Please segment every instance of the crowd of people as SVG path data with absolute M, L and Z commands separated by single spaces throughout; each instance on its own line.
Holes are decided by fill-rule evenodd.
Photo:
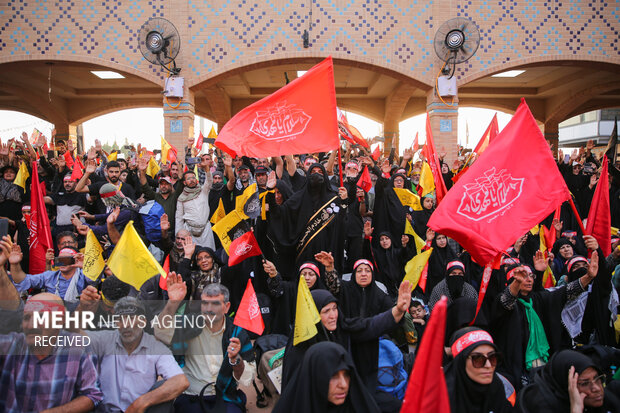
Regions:
M 0 215 L 9 228 L 0 241 L 0 411 L 101 412 L 245 412 L 248 391 L 255 391 L 258 405 L 277 412 L 399 412 L 427 323 L 442 296 L 448 301 L 444 349 L 444 373 L 452 412 L 620 412 L 618 292 L 620 284 L 620 247 L 617 235 L 612 236 L 611 254 L 606 256 L 594 236 L 583 234 L 568 202 L 538 225 L 557 233 L 547 251 L 540 251 L 540 236 L 536 229 L 522 235 L 504 255 L 499 269 L 494 269 L 479 312 L 476 308 L 484 268 L 456 241 L 427 227 L 437 203 L 434 194 L 421 187 L 424 159 L 411 149 L 374 159 L 366 149 L 343 141 L 341 162 L 336 152 L 279 156 L 267 158 L 232 157 L 215 148 L 197 150 L 192 139 L 176 159 L 163 159 L 144 148 L 131 146 L 124 154 L 107 154 L 99 144 L 80 153 L 69 140 L 56 142 L 56 151 L 47 151 L 24 135 L 0 145 Z M 107 260 L 130 221 L 155 259 L 166 264 L 167 276 L 154 274 L 138 288 L 119 279 L 107 265 L 95 281 L 84 274 L 84 248 L 89 232 L 95 235 Z M 557 163 L 582 217 L 587 216 L 600 173 L 601 160 L 591 143 L 569 155 L 558 154 Z M 46 253 L 44 272 L 30 274 L 32 169 L 36 162 L 54 244 Z M 232 211 L 244 211 L 242 225 L 253 233 L 262 253 L 229 266 L 228 245 L 213 228 Z M 96 324 L 90 328 L 35 324 L 39 313 L 119 315 L 121 322 L 113 326 Z M 254 289 L 265 328 L 261 336 L 232 324 L 249 280 Z M 301 277 L 305 281 L 319 316 L 311 339 L 296 342 Z M 611 226 L 620 227 L 620 182 L 617 163 L 608 167 Z M 432 247 L 423 284 L 404 281 L 408 261 Z M 442 162 L 441 174 L 448 189 L 471 156 L 461 147 L 454 166 Z M 204 315 L 209 320 L 204 326 L 153 325 L 152 320 L 176 316 Z M 545 289 L 542 280 L 549 268 L 557 282 Z M 371 186 L 359 185 L 365 170 L 370 173 Z M 151 206 L 161 206 L 154 226 Z M 25 168 L 29 173 L 25 183 L 16 182 Z M 418 201 L 403 204 L 403 191 Z

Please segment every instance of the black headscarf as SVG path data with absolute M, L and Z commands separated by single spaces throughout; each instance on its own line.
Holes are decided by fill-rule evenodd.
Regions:
M 382 236 L 387 236 L 391 241 L 391 246 L 385 250 L 379 243 L 374 247 L 371 243 L 373 257 L 377 265 L 376 276 L 376 280 L 384 284 L 386 287 L 390 296 L 395 297 L 398 293 L 398 287 L 405 274 L 404 269 L 406 262 L 406 257 L 400 242 L 396 243 L 394 238 L 390 232 L 383 231 L 378 234 L 377 241 Z M 373 280 L 375 277 L 375 272 L 373 272 Z
M 428 271 L 426 289 L 425 293 L 427 297 L 430 297 L 432 291 L 435 286 L 445 278 L 446 274 L 446 267 L 448 263 L 456 259 L 458 257 L 448 243 L 442 248 L 438 247 L 436 240 L 438 234 L 437 232 L 431 244 L 433 250 L 429 258 L 428 267 Z
M 354 364 L 347 350 L 338 344 L 326 342 L 316 344 L 306 352 L 300 367 L 294 374 L 290 382 L 284 390 L 278 402 L 275 406 L 273 412 L 278 413 L 282 412 L 309 413 L 352 412 L 350 413 L 380 412 L 380 410 L 359 377 Z M 348 370 L 350 378 L 349 390 L 345 403 L 340 406 L 334 406 L 327 400 L 330 378 L 340 370 Z
M 373 214 L 373 225 L 374 229 L 373 244 L 377 247 L 379 238 L 377 235 L 383 232 L 388 232 L 398 237 L 404 233 L 405 227 L 405 221 L 408 208 L 403 205 L 394 189 L 394 181 L 395 177 L 399 176 L 405 179 L 405 184 L 404 188 L 407 188 L 407 178 L 402 174 L 394 174 L 389 181 L 382 177 L 379 178 L 375 187 L 375 198 Z
M 462 349 L 460 353 L 449 363 L 445 369 L 445 376 L 452 413 L 485 413 L 492 412 L 497 413 L 513 411 L 513 407 L 507 399 L 504 383 L 498 374 L 495 372 L 492 382 L 487 385 L 482 385 L 470 379 L 466 371 L 466 364 L 468 356 L 477 348 L 481 345 L 485 344 L 495 347 L 494 343 L 484 340 L 480 340 Z M 483 332 L 478 327 L 467 327 L 457 331 L 452 338 L 452 344 L 464 335 L 477 330 Z
M 359 264 L 353 271 L 350 281 L 342 281 L 341 285 L 340 298 L 341 307 L 345 317 L 369 317 L 383 312 L 394 306 L 389 296 L 380 289 L 375 283 L 375 273 L 371 266 L 372 275 L 372 279 L 369 285 L 365 287 L 361 287 L 356 280 L 356 272 L 360 265 L 368 265 L 366 264 Z
M 433 198 L 430 194 L 428 194 L 420 199 L 423 210 L 419 211 L 413 211 L 413 229 L 422 239 L 426 239 L 426 232 L 428 227 L 427 225 L 434 210 L 434 206 L 430 209 L 426 209 L 424 206 L 424 200 L 427 198 Z

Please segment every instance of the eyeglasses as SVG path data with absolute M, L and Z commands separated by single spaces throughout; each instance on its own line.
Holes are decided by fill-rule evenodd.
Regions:
M 492 367 L 495 367 L 501 359 L 500 353 L 493 352 L 486 355 L 479 353 L 473 353 L 468 356 L 469 359 L 471 359 L 474 368 L 481 368 L 485 366 L 488 359 Z
M 591 389 L 593 383 L 601 387 L 606 380 L 606 374 L 602 374 L 598 376 L 591 380 L 583 381 L 578 381 L 577 386 L 581 389 Z

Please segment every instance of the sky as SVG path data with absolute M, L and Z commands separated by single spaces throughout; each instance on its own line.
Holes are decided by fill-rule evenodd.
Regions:
M 130 143 L 146 145 L 150 149 L 158 149 L 160 145 L 160 137 L 164 131 L 163 109 L 155 108 L 141 108 L 118 111 L 98 117 L 83 123 L 84 138 L 86 147 L 93 145 L 95 139 L 112 144 L 115 140 L 119 145 L 123 145 L 126 137 Z M 477 108 L 459 108 L 458 131 L 458 142 L 467 147 L 473 148 L 482 135 L 496 111 Z M 10 138 L 18 137 L 23 130 L 30 134 L 36 128 L 49 138 L 54 125 L 30 115 L 17 112 L 0 110 L 0 139 L 5 142 Z M 420 115 L 408 119 L 400 123 L 400 152 L 412 145 L 416 132 L 418 132 L 420 145 L 425 141 L 425 115 Z M 375 136 L 382 136 L 382 129 L 381 124 L 362 116 L 350 112 L 346 112 L 349 123 L 358 128 L 365 138 L 371 138 Z M 500 132 L 510 119 L 511 115 L 501 112 L 497 112 Z M 207 135 L 212 125 L 217 126 L 205 118 L 203 134 Z M 200 117 L 196 116 L 194 130 L 197 138 L 199 131 Z M 469 140 L 465 138 L 468 124 Z

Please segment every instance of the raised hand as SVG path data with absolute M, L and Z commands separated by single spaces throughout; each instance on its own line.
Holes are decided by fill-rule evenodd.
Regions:
M 142 172 L 146 170 L 150 161 L 150 156 L 147 158 L 143 156 L 143 157 L 137 159 L 138 165 L 138 170 Z
M 370 237 L 372 234 L 374 230 L 374 229 L 372 226 L 370 221 L 366 221 L 364 224 L 364 234 L 366 237 Z
M 277 181 L 277 179 L 276 172 L 272 170 L 273 171 L 269 172 L 267 181 L 266 185 L 268 189 L 272 189 L 275 188 Z
M 93 160 L 87 160 L 86 162 L 85 169 L 85 173 L 88 174 L 93 174 L 96 170 L 97 166 L 95 161 Z
M 325 268 L 326 271 L 330 272 L 334 270 L 334 259 L 332 254 L 333 253 L 329 252 L 322 251 L 314 255 L 315 260 L 322 264 Z
M 90 285 L 83 289 L 80 295 L 80 299 L 79 308 L 80 311 L 92 311 L 92 312 L 96 311 L 97 306 L 101 297 L 97 290 L 94 286 Z
M 410 240 L 408 235 L 403 234 L 401 237 L 401 243 L 403 247 L 406 247 L 409 241 Z
M 231 157 L 227 154 L 223 156 L 225 157 L 224 158 L 223 162 L 225 166 L 226 167 L 232 167 L 233 161 Z
M 343 200 L 346 200 L 348 197 L 348 192 L 346 188 L 344 187 L 340 187 L 338 190 L 339 197 Z
M 430 228 L 427 228 L 426 233 L 426 240 L 427 242 L 432 241 L 435 237 L 436 234 L 435 231 Z
M 590 250 L 594 251 L 598 250 L 599 246 L 598 242 L 595 237 L 594 237 L 590 235 L 584 235 L 583 237 L 585 246 Z
M 9 145 L 7 144 L 2 143 L 0 139 L 0 156 L 8 156 L 9 152 Z
M 534 267 L 537 271 L 544 272 L 546 269 L 548 264 L 543 252 L 539 250 L 537 250 L 533 259 Z
M 170 230 L 171 226 L 169 220 L 168 215 L 164 213 L 161 217 L 160 220 L 161 231 L 166 231 L 166 232 Z
M 28 141 L 28 134 L 26 132 L 22 132 L 21 136 L 20 137 L 24 143 L 27 143 Z
M 167 277 L 166 280 L 168 296 L 170 301 L 180 301 L 184 299 L 187 292 L 187 287 L 181 276 L 174 272 L 170 272 Z
M 413 150 L 411 149 L 405 149 L 403 155 L 403 160 L 409 161 L 409 160 L 413 159 Z
M 118 217 L 120 213 L 120 207 L 116 206 L 111 212 L 106 219 L 106 222 L 109 224 L 114 224 L 118 218 Z
M 555 218 L 554 220 L 553 218 L 552 225 L 555 227 L 556 231 L 557 234 L 561 234 L 561 233 L 563 226 L 563 221 L 558 220 L 560 219 Z
M 593 140 L 588 140 L 586 145 L 586 149 L 587 151 L 591 151 L 595 146 L 595 145 Z
M 74 147 L 73 141 L 69 138 L 68 140 L 67 138 L 67 150 L 72 153 L 73 152 L 75 148 Z
M 386 174 L 389 174 L 391 171 L 391 166 L 388 159 L 385 159 L 382 164 L 381 167 L 382 172 Z
M 95 149 L 97 153 L 103 152 L 102 151 L 102 146 L 101 142 L 97 139 L 95 139 Z
M 595 251 L 591 253 L 590 262 L 588 269 L 587 276 L 592 280 L 597 277 L 599 266 L 598 253 L 599 252 Z
M 579 374 L 575 371 L 575 367 L 571 366 L 568 373 L 568 391 L 570 403 L 570 413 L 580 413 L 584 411 L 584 401 L 587 396 L 587 393 L 581 393 L 578 388 L 578 384 Z
M 265 259 L 263 261 L 263 268 L 264 270 L 269 276 L 271 278 L 275 277 L 277 274 L 277 270 L 275 266 L 272 262 Z
M 55 254 L 54 253 L 54 249 L 52 248 L 48 248 L 50 249 L 47 249 L 45 256 L 46 263 L 50 263 L 54 258 Z
M 184 257 L 188 259 L 192 258 L 195 251 L 196 245 L 192 237 L 191 236 L 187 236 L 183 241 Z
M 403 281 L 399 287 L 398 296 L 396 304 L 392 309 L 392 313 L 396 322 L 399 322 L 408 309 L 411 302 L 411 295 L 412 287 L 410 281 Z
M 23 258 L 23 254 L 20 247 L 17 243 L 12 243 L 9 258 L 8 256 L 9 263 L 15 265 L 19 264 L 22 260 Z

